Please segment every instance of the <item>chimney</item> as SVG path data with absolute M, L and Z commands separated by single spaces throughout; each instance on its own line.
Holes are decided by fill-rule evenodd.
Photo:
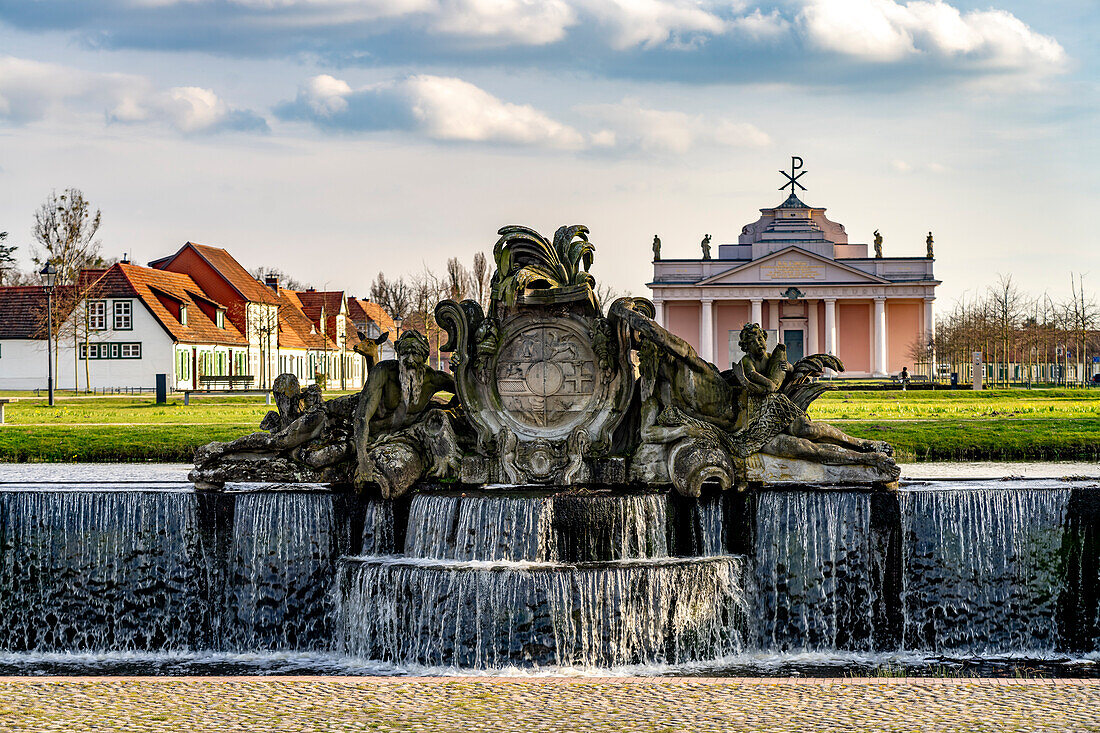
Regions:
M 130 260 L 128 257 L 128 253 L 124 253 L 122 258 L 120 261 L 121 264 L 130 264 Z
M 275 292 L 278 293 L 280 288 L 279 283 L 279 275 L 274 273 L 265 274 L 265 285 L 270 288 Z

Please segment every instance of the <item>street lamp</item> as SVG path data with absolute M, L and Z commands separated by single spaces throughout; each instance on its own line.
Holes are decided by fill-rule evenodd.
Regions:
M 52 304 L 52 293 L 56 280 L 57 271 L 52 262 L 48 261 L 39 274 L 44 278 L 48 304 L 47 319 L 48 336 L 47 341 L 48 369 L 48 404 L 53 407 L 55 403 L 54 393 L 53 360 Z
M 392 318 L 396 328 L 396 337 L 399 338 L 400 336 L 401 327 L 403 322 L 403 317 L 399 316 Z

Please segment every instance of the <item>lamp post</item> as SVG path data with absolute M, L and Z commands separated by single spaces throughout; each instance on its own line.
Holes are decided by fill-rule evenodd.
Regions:
M 40 273 L 44 278 L 47 297 L 47 331 L 48 381 L 48 404 L 53 407 L 55 403 L 54 390 L 53 365 L 53 343 L 52 320 L 52 291 L 55 285 L 57 270 L 49 260 Z
M 393 318 L 396 330 L 396 336 L 395 340 L 400 337 L 402 322 L 403 324 L 403 319 L 400 315 Z

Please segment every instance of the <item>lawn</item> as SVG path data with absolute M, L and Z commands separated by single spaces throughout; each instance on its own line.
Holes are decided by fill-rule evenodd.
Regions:
M 1100 459 L 1100 390 L 1047 389 L 1038 390 L 830 392 L 810 406 L 811 418 L 830 421 L 853 435 L 892 442 L 903 460 L 1001 459 L 1005 460 Z M 258 397 L 203 397 L 186 406 L 176 397 L 166 405 L 155 405 L 152 396 L 108 396 L 59 400 L 52 409 L 43 398 L 21 398 L 7 407 L 8 424 L 0 428 L 0 461 L 190 461 L 195 447 L 211 440 L 228 440 L 255 430 L 269 407 Z

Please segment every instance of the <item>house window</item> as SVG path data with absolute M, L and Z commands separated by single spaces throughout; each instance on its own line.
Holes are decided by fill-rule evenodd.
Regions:
M 141 359 L 141 343 L 124 343 L 120 345 L 120 358 L 125 359 Z
M 109 346 L 110 349 L 109 354 L 106 358 L 115 359 L 119 358 L 119 350 L 120 344 L 116 343 L 109 344 L 105 344 L 102 346 Z
M 188 309 L 186 305 L 180 305 L 180 311 L 179 320 L 182 326 L 187 326 L 188 322 Z
M 216 326 L 221 329 L 225 329 L 224 318 L 225 312 L 220 309 L 216 311 Z
M 113 309 L 114 330 L 132 330 L 132 303 L 128 300 L 119 300 L 114 302 Z
M 87 305 L 88 315 L 88 326 L 90 330 L 104 330 L 107 328 L 106 323 L 106 302 L 101 300 L 89 301 Z

